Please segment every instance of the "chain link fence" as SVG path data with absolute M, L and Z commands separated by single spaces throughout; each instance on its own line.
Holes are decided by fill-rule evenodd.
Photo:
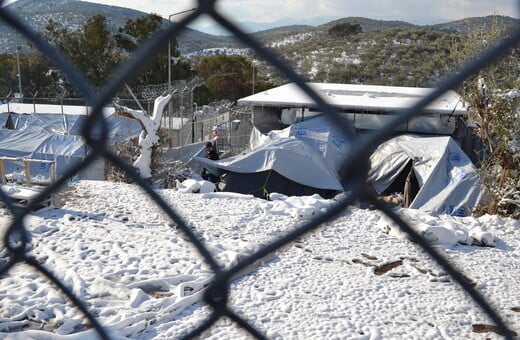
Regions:
M 47 268 L 43 266 L 27 252 L 29 240 L 28 232 L 24 224 L 24 218 L 44 199 L 61 188 L 77 172 L 93 163 L 99 157 L 105 158 L 127 173 L 155 202 L 168 216 L 175 225 L 189 238 L 201 257 L 209 264 L 214 274 L 214 279 L 206 291 L 204 300 L 213 310 L 212 315 L 184 338 L 194 338 L 224 317 L 231 320 L 255 337 L 264 338 L 264 334 L 234 312 L 228 305 L 228 290 L 233 277 L 251 265 L 331 220 L 359 198 L 365 199 L 387 215 L 408 234 L 411 240 L 421 246 L 460 286 L 489 317 L 504 336 L 511 339 L 515 335 L 502 318 L 490 304 L 464 277 L 449 261 L 417 234 L 388 207 L 378 201 L 374 195 L 366 190 L 369 151 L 384 140 L 393 129 L 415 115 L 447 90 L 454 88 L 467 78 L 475 74 L 520 42 L 520 28 L 516 27 L 511 34 L 439 83 L 433 92 L 399 114 L 383 129 L 376 131 L 367 138 L 357 139 L 352 129 L 331 106 L 308 86 L 295 70 L 281 60 L 271 51 L 236 26 L 232 17 L 223 15 L 216 8 L 217 0 L 199 0 L 197 9 L 177 23 L 158 33 L 138 50 L 129 61 L 119 67 L 101 92 L 95 90 L 58 51 L 43 40 L 13 13 L 3 6 L 0 11 L 2 21 L 18 31 L 42 53 L 55 62 L 56 66 L 67 76 L 70 82 L 84 97 L 86 103 L 94 109 L 84 124 L 82 133 L 85 140 L 92 150 L 81 163 L 69 169 L 65 175 L 41 192 L 38 199 L 23 208 L 17 207 L 4 191 L 0 190 L 0 198 L 14 218 L 2 240 L 2 247 L 8 252 L 8 260 L 0 269 L 0 279 L 5 279 L 16 264 L 25 263 L 48 278 L 80 310 L 102 339 L 110 339 L 108 330 L 104 329 L 93 314 L 77 296 Z M 352 148 L 345 160 L 341 175 L 344 187 L 350 189 L 337 206 L 324 214 L 317 216 L 297 229 L 274 241 L 227 270 L 223 270 L 201 241 L 175 210 L 156 193 L 150 184 L 138 175 L 137 171 L 115 155 L 107 146 L 108 127 L 101 110 L 129 80 L 150 60 L 149 56 L 158 53 L 171 37 L 178 36 L 186 27 L 202 15 L 210 16 L 267 62 L 274 66 L 288 79 L 295 83 L 318 104 L 329 120 L 349 136 Z M 100 128 L 103 134 L 94 136 L 91 132 Z

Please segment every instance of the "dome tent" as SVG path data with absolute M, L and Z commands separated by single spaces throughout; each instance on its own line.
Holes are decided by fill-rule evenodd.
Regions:
M 379 146 L 370 156 L 371 166 L 368 176 L 368 180 L 379 195 L 392 193 L 394 191 L 400 192 L 406 195 L 411 195 L 408 207 L 428 211 L 460 216 L 467 216 L 478 203 L 481 197 L 479 176 L 475 167 L 469 158 L 452 138 L 448 136 L 425 136 L 405 134 L 390 139 Z M 417 189 L 413 193 L 405 192 L 406 178 L 412 178 Z
M 276 192 L 288 195 L 308 195 L 317 193 L 327 198 L 331 197 L 344 190 L 338 174 L 341 161 L 348 151 L 346 138 L 330 127 L 325 118 L 318 117 L 300 123 L 294 124 L 282 130 L 272 131 L 267 135 L 263 135 L 256 129 L 252 132 L 251 146 L 252 151 L 245 154 L 220 160 L 215 162 L 201 157 L 194 159 L 209 171 L 218 176 L 224 175 L 222 190 L 251 194 L 264 198 L 266 193 Z

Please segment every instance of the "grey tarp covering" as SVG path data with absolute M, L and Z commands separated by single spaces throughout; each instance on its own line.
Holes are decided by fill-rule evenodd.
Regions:
M 263 135 L 257 130 L 253 131 L 251 139 L 252 151 L 242 155 L 216 161 L 200 158 L 195 159 L 210 171 L 217 175 L 221 175 L 226 172 L 231 172 L 244 174 L 261 173 L 271 170 L 288 179 L 304 186 L 321 189 L 340 191 L 344 190 L 339 177 L 338 172 L 342 157 L 346 155 L 347 151 L 346 138 L 339 133 L 334 131 L 324 119 L 320 117 L 292 125 L 284 130 L 272 131 L 267 135 Z
M 79 136 L 73 136 L 53 135 L 48 133 L 42 129 L 33 128 L 26 130 L 14 130 L 0 129 L 0 155 L 4 157 L 45 160 L 56 161 L 56 174 L 61 175 L 71 166 L 82 160 L 86 152 L 84 143 Z M 43 163 L 36 162 L 31 164 L 31 176 L 38 176 L 49 177 L 49 166 Z M 23 173 L 24 166 L 23 163 L 13 162 L 5 162 L 6 173 Z
M 265 135 L 254 129 L 251 137 L 250 146 L 253 151 L 263 145 L 285 138 L 294 137 L 303 141 L 315 150 L 319 152 L 328 166 L 338 172 L 342 163 L 346 157 L 348 152 L 348 141 L 346 136 L 340 131 L 335 129 L 327 119 L 323 116 L 319 116 L 314 118 L 305 120 L 301 122 L 293 124 L 282 130 L 274 130 Z
M 30 114 L 0 113 L 0 122 L 6 122 L 10 115 L 16 130 L 26 130 L 35 127 L 41 128 L 51 134 L 60 135 L 82 135 L 81 129 L 88 116 L 84 115 L 54 114 L 46 114 L 42 113 L 34 114 Z M 111 115 L 106 117 L 109 133 L 109 140 L 116 141 L 126 140 L 130 138 L 137 138 L 142 130 L 141 126 L 137 120 L 125 117 L 118 117 Z M 99 135 L 99 131 L 94 131 L 93 135 Z
M 4 122 L 11 116 L 11 127 L 15 130 L 7 129 L 3 123 L 0 127 L 0 156 L 5 157 L 32 159 L 51 160 L 56 162 L 56 175 L 63 175 L 67 169 L 83 159 L 88 151 L 88 147 L 84 143 L 81 133 L 82 127 L 88 117 L 84 115 L 52 114 L 39 113 L 33 114 L 0 113 L 0 121 Z M 106 119 L 109 133 L 109 144 L 138 137 L 142 130 L 138 121 L 130 118 L 107 115 Z M 31 177 L 49 177 L 49 164 L 33 162 L 30 167 Z M 23 176 L 24 166 L 22 162 L 5 161 L 6 173 L 16 177 Z M 90 132 L 92 136 L 99 136 L 101 130 L 98 126 Z
M 371 165 L 369 180 L 378 194 L 385 192 L 410 164 L 418 185 L 418 191 L 408 207 L 434 212 L 463 216 L 469 215 L 480 199 L 480 184 L 475 166 L 452 138 L 448 136 L 424 136 L 407 134 L 393 138 L 380 145 L 370 157 Z M 330 190 L 343 190 L 338 174 L 349 147 L 347 139 L 339 133 L 322 117 L 316 117 L 280 130 L 272 131 L 265 135 L 254 129 L 251 139 L 251 152 L 231 158 L 215 161 L 199 158 L 195 159 L 217 176 L 227 172 L 241 174 L 259 174 L 258 178 L 266 178 L 265 172 L 271 170 L 301 185 Z M 244 181 L 253 180 L 251 176 L 234 176 Z M 233 188 L 240 187 L 235 182 Z M 244 187 L 251 187 L 244 182 Z
M 420 189 L 409 207 L 434 212 L 462 216 L 469 215 L 474 207 L 478 204 L 480 197 L 480 183 L 476 169 L 469 158 L 450 136 L 432 136 L 403 135 L 393 138 L 380 145 L 370 158 L 371 166 L 368 179 L 378 194 L 383 193 L 395 180 L 410 162 Z
M 328 166 L 321 154 L 307 143 L 294 137 L 290 137 L 263 146 L 247 154 L 221 160 L 217 161 L 213 161 L 202 158 L 196 159 L 200 162 L 207 168 L 211 170 L 217 168 L 226 171 L 230 171 L 240 173 L 257 173 L 269 170 L 273 170 L 281 175 L 304 185 L 319 188 L 334 190 L 343 190 L 338 174 L 332 168 Z
M 200 156 L 204 156 L 205 152 L 205 146 L 206 142 L 199 142 L 183 146 L 168 148 L 165 152 L 164 156 L 166 160 L 173 161 L 178 161 L 184 163 L 188 163 L 195 157 Z

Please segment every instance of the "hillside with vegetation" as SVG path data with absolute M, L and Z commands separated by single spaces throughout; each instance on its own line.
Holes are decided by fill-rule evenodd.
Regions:
M 7 7 L 36 32 L 44 32 L 49 21 L 59 22 L 62 27 L 70 31 L 81 29 L 92 17 L 100 15 L 107 18 L 107 29 L 111 34 L 116 34 L 119 28 L 125 25 L 128 20 L 134 20 L 146 16 L 147 13 L 128 8 L 100 4 L 76 0 L 18 0 Z M 187 53 L 207 48 L 232 46 L 236 44 L 231 37 L 212 35 L 188 28 L 177 38 L 181 53 Z M 0 53 L 14 52 L 19 45 L 23 51 L 31 48 L 24 39 L 6 24 L 0 21 Z M 163 28 L 169 23 L 164 17 L 162 23 Z
M 361 18 L 345 18 L 311 29 L 306 29 L 288 34 L 272 32 L 269 38 L 263 37 L 262 41 L 290 64 L 295 65 L 298 72 L 309 81 L 326 82 L 377 84 L 403 86 L 432 86 L 466 59 L 468 46 L 474 36 L 483 35 L 493 27 L 499 27 L 506 30 L 519 22 L 519 19 L 497 16 L 490 16 L 483 18 L 471 18 L 443 24 L 428 26 L 419 26 L 397 21 L 386 21 Z M 266 76 L 276 79 L 275 83 L 282 83 L 286 80 L 277 76 L 276 72 L 260 61 L 259 66 L 266 66 Z

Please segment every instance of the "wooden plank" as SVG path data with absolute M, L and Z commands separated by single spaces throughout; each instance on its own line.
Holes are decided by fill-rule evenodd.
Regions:
M 56 162 L 52 161 L 33 159 L 29 159 L 6 157 L 0 157 L 0 184 L 9 197 L 14 200 L 18 204 L 24 206 L 29 204 L 34 201 L 43 188 L 34 187 L 31 179 L 30 166 L 32 162 L 42 163 L 46 163 L 50 165 L 50 181 L 49 185 L 55 182 L 56 176 Z M 5 166 L 4 161 L 8 161 L 23 162 L 24 164 L 25 180 L 26 182 L 24 186 L 13 186 L 7 185 L 7 180 L 5 172 Z M 44 198 L 42 201 L 38 203 L 38 207 L 43 207 L 54 203 L 54 192 L 48 197 Z
M 7 180 L 5 172 L 5 161 L 22 162 L 24 163 L 24 168 L 25 175 L 26 185 L 29 186 L 33 185 L 30 174 L 30 165 L 32 162 L 48 164 L 50 165 L 50 183 L 55 182 L 56 176 L 56 162 L 54 161 L 35 159 L 30 159 L 7 157 L 0 157 L 0 177 L 1 177 L 0 181 L 2 184 L 6 184 Z
M 24 160 L 25 175 L 26 181 L 26 185 L 30 186 L 31 185 L 30 168 L 30 161 L 26 160 Z
M 6 184 L 5 169 L 4 160 L 2 159 L 0 159 L 0 180 L 2 184 Z

